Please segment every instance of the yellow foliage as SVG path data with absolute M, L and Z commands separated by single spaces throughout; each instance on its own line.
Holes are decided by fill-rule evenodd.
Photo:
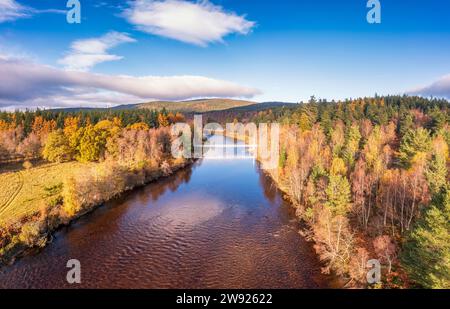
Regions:
M 330 172 L 333 175 L 344 175 L 347 173 L 347 169 L 344 160 L 339 157 L 335 157 L 332 161 Z
M 139 123 L 135 123 L 129 126 L 130 129 L 135 130 L 148 130 L 150 129 L 148 125 L 147 124 L 142 122 L 137 122 Z
M 169 124 L 168 117 L 162 113 L 159 113 L 158 116 L 158 122 L 161 127 L 165 127 L 169 126 Z
M 449 159 L 449 151 L 448 146 L 445 140 L 442 136 L 437 136 L 434 140 L 432 144 L 432 148 L 435 155 L 436 154 L 438 156 Z
M 14 123 L 10 123 L 3 120 L 0 120 L 0 131 L 7 130 L 13 128 L 14 128 Z

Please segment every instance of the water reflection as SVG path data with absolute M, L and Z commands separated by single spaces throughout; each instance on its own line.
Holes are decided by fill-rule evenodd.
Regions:
M 328 278 L 320 274 L 320 265 L 309 243 L 305 242 L 298 234 L 298 224 L 291 207 L 283 201 L 280 194 L 269 179 L 252 160 L 215 160 L 205 159 L 170 177 L 129 193 L 117 200 L 109 203 L 79 220 L 75 224 L 56 233 L 55 240 L 40 253 L 34 256 L 25 257 L 12 266 L 0 269 L 0 287 L 91 288 L 301 288 L 328 287 Z M 78 287 L 66 284 L 66 261 L 73 258 L 79 259 L 82 267 L 82 283 Z

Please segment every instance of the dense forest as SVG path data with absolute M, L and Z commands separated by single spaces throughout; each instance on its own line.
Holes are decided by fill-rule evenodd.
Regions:
M 42 156 L 50 161 L 64 161 L 75 159 L 82 161 L 98 161 L 105 151 L 108 138 L 118 132 L 120 128 L 137 129 L 145 129 L 166 127 L 173 123 L 184 121 L 184 116 L 179 113 L 168 112 L 164 109 L 159 111 L 143 109 L 129 110 L 82 110 L 75 112 L 45 110 L 32 112 L 28 111 L 23 112 L 19 111 L 12 113 L 0 112 L 0 163 L 11 161 L 36 159 Z M 59 143 L 60 148 L 56 150 L 54 146 Z M 65 150 L 63 146 L 67 146 Z
M 446 100 L 401 96 L 375 97 L 340 102 L 317 101 L 314 97 L 307 103 L 290 108 L 285 107 L 250 113 L 230 113 L 222 115 L 222 119 L 229 121 L 277 122 L 282 124 L 279 167 L 272 177 L 297 207 L 297 213 L 309 226 L 306 235 L 315 242 L 315 248 L 324 263 L 324 272 L 333 272 L 347 279 L 347 286 L 366 286 L 367 260 L 378 259 L 383 266 L 383 281 L 378 287 L 422 286 L 428 288 L 450 288 L 450 186 L 449 182 L 450 106 Z
M 281 126 L 279 169 L 272 175 L 274 180 L 296 207 L 298 215 L 309 226 L 303 233 L 311 240 L 324 265 L 323 271 L 336 274 L 346 279 L 346 286 L 366 286 L 367 260 L 378 259 L 383 266 L 382 282 L 374 287 L 388 288 L 403 287 L 450 288 L 450 185 L 449 181 L 450 105 L 446 100 L 404 96 L 375 97 L 333 102 L 311 98 L 310 102 L 257 110 L 229 110 L 204 114 L 205 121 L 234 122 L 232 121 L 263 123 L 278 122 Z M 79 111 L 75 112 L 51 111 L 0 113 L 0 163 L 23 162 L 25 168 L 31 168 L 33 160 L 39 159 L 57 163 L 69 161 L 90 162 L 96 166 L 83 168 L 77 175 L 64 181 L 56 198 L 35 215 L 0 228 L 0 255 L 20 243 L 35 246 L 44 233 L 123 191 L 170 173 L 187 162 L 178 162 L 170 157 L 170 124 L 186 120 L 181 113 L 137 109 L 133 110 Z

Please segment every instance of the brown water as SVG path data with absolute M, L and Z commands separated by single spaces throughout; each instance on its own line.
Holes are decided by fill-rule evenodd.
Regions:
M 329 287 L 330 279 L 320 273 L 320 265 L 310 243 L 306 242 L 298 233 L 298 223 L 290 206 L 283 200 L 271 181 L 251 159 L 220 160 L 207 158 L 172 176 L 131 192 L 119 199 L 108 203 L 55 234 L 53 242 L 37 254 L 20 259 L 13 265 L 0 269 L 0 288 L 7 288 L 223 288 L 308 288 Z M 78 259 L 81 263 L 81 284 L 69 285 L 66 281 L 66 264 L 69 259 Z

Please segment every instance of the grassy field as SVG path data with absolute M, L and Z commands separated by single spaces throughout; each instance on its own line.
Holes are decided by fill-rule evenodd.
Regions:
M 11 168 L 0 170 L 0 182 L 1 186 L 0 195 L 0 223 L 7 223 L 17 219 L 24 215 L 31 214 L 40 209 L 44 202 L 49 200 L 59 193 L 60 189 L 65 177 L 84 165 L 77 162 L 70 162 L 58 164 L 45 164 L 34 167 L 28 170 L 15 168 L 11 170 Z
M 178 102 L 161 101 L 145 103 L 139 104 L 135 106 L 138 108 L 143 108 L 160 110 L 164 108 L 169 111 L 178 111 L 183 113 L 196 112 L 204 112 L 225 110 L 231 108 L 247 106 L 257 104 L 257 103 L 249 101 L 238 100 L 224 99 L 204 99 L 200 100 L 197 100 Z

